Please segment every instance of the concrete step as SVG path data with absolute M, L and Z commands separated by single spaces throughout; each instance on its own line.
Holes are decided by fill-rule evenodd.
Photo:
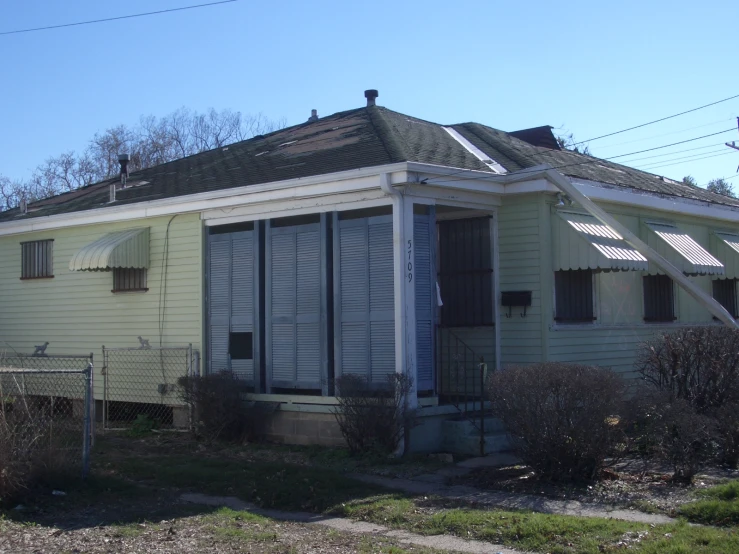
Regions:
M 445 420 L 442 424 L 443 431 L 451 434 L 464 435 L 479 435 L 481 422 L 479 417 L 475 417 L 471 419 L 463 416 L 458 416 L 451 419 Z M 490 434 L 505 433 L 506 431 L 504 424 L 500 419 L 487 415 L 484 419 L 484 428 L 485 434 Z
M 455 418 L 442 422 L 442 449 L 447 453 L 480 456 L 480 423 L 478 419 L 475 423 L 465 418 Z M 510 444 L 503 424 L 499 419 L 491 417 L 485 417 L 484 454 L 502 453 L 510 451 Z

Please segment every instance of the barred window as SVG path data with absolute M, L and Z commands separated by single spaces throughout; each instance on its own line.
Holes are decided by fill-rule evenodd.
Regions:
M 440 315 L 441 323 L 446 326 L 481 326 L 494 324 L 493 275 L 493 263 L 491 250 L 490 217 L 444 221 L 438 222 L 439 264 L 438 281 L 443 301 Z
M 649 322 L 670 322 L 676 320 L 674 305 L 674 287 L 672 279 L 665 275 L 649 275 L 643 277 L 644 311 L 644 321 Z
M 114 282 L 112 292 L 137 291 L 147 291 L 147 270 L 144 268 L 114 268 L 113 273 L 113 278 Z
M 48 240 L 34 241 L 21 243 L 22 251 L 22 266 L 21 279 L 26 279 L 49 278 L 53 277 L 53 239 Z
M 564 270 L 555 272 L 555 321 L 562 322 L 591 322 L 595 320 L 594 311 L 593 280 L 593 270 Z
M 718 279 L 712 281 L 713 287 L 713 298 L 719 302 L 729 313 L 732 317 L 736 318 L 738 316 L 737 311 L 737 298 L 736 289 L 737 279 Z

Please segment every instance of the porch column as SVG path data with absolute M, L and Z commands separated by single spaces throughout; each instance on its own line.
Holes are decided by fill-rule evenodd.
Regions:
M 395 352 L 396 372 L 403 373 L 412 379 L 413 385 L 407 401 L 409 409 L 415 409 L 417 404 L 416 337 L 414 231 L 413 202 L 397 190 L 393 197 L 393 240 L 394 262 L 394 298 L 395 320 Z

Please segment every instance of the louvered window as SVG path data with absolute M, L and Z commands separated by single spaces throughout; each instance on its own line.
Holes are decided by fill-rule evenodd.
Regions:
M 649 275 L 643 277 L 644 307 L 644 321 L 649 322 L 669 322 L 675 320 L 674 299 L 674 288 L 672 279 L 665 275 Z
M 555 321 L 562 322 L 591 322 L 595 320 L 593 294 L 593 270 L 567 270 L 565 271 L 555 271 L 555 298 L 556 302 L 555 315 Z
M 456 327 L 492 325 L 494 322 L 493 297 L 493 272 L 490 229 L 490 218 L 484 217 L 439 222 L 438 229 L 439 253 L 439 285 L 443 304 L 441 308 L 441 325 Z
M 713 297 L 729 312 L 732 317 L 737 318 L 737 306 L 736 287 L 737 279 L 718 279 L 712 281 L 713 287 Z
M 21 279 L 50 278 L 54 276 L 53 271 L 53 240 L 34 241 L 21 243 L 22 251 L 22 268 Z
M 148 290 L 147 285 L 147 270 L 144 268 L 115 268 L 113 271 L 113 292 L 137 291 L 144 292 Z

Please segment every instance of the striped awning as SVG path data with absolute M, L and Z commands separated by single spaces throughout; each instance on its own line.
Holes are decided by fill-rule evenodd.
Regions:
M 723 275 L 725 271 L 724 265 L 688 235 L 673 224 L 660 222 L 645 222 L 648 228 L 668 247 L 667 252 L 660 252 L 681 269 L 686 275 Z
M 555 227 L 555 270 L 586 269 L 617 270 L 630 270 L 643 271 L 647 269 L 648 263 L 647 259 L 630 245 L 617 233 L 612 229 L 599 221 L 593 216 L 572 212 L 556 211 L 561 220 Z
M 135 228 L 108 234 L 80 249 L 72 258 L 69 264 L 70 271 L 93 271 L 108 270 L 114 268 L 149 268 L 149 227 L 145 228 Z
M 723 241 L 723 243 L 739 254 L 739 235 L 732 234 L 723 232 L 715 232 L 716 236 Z

